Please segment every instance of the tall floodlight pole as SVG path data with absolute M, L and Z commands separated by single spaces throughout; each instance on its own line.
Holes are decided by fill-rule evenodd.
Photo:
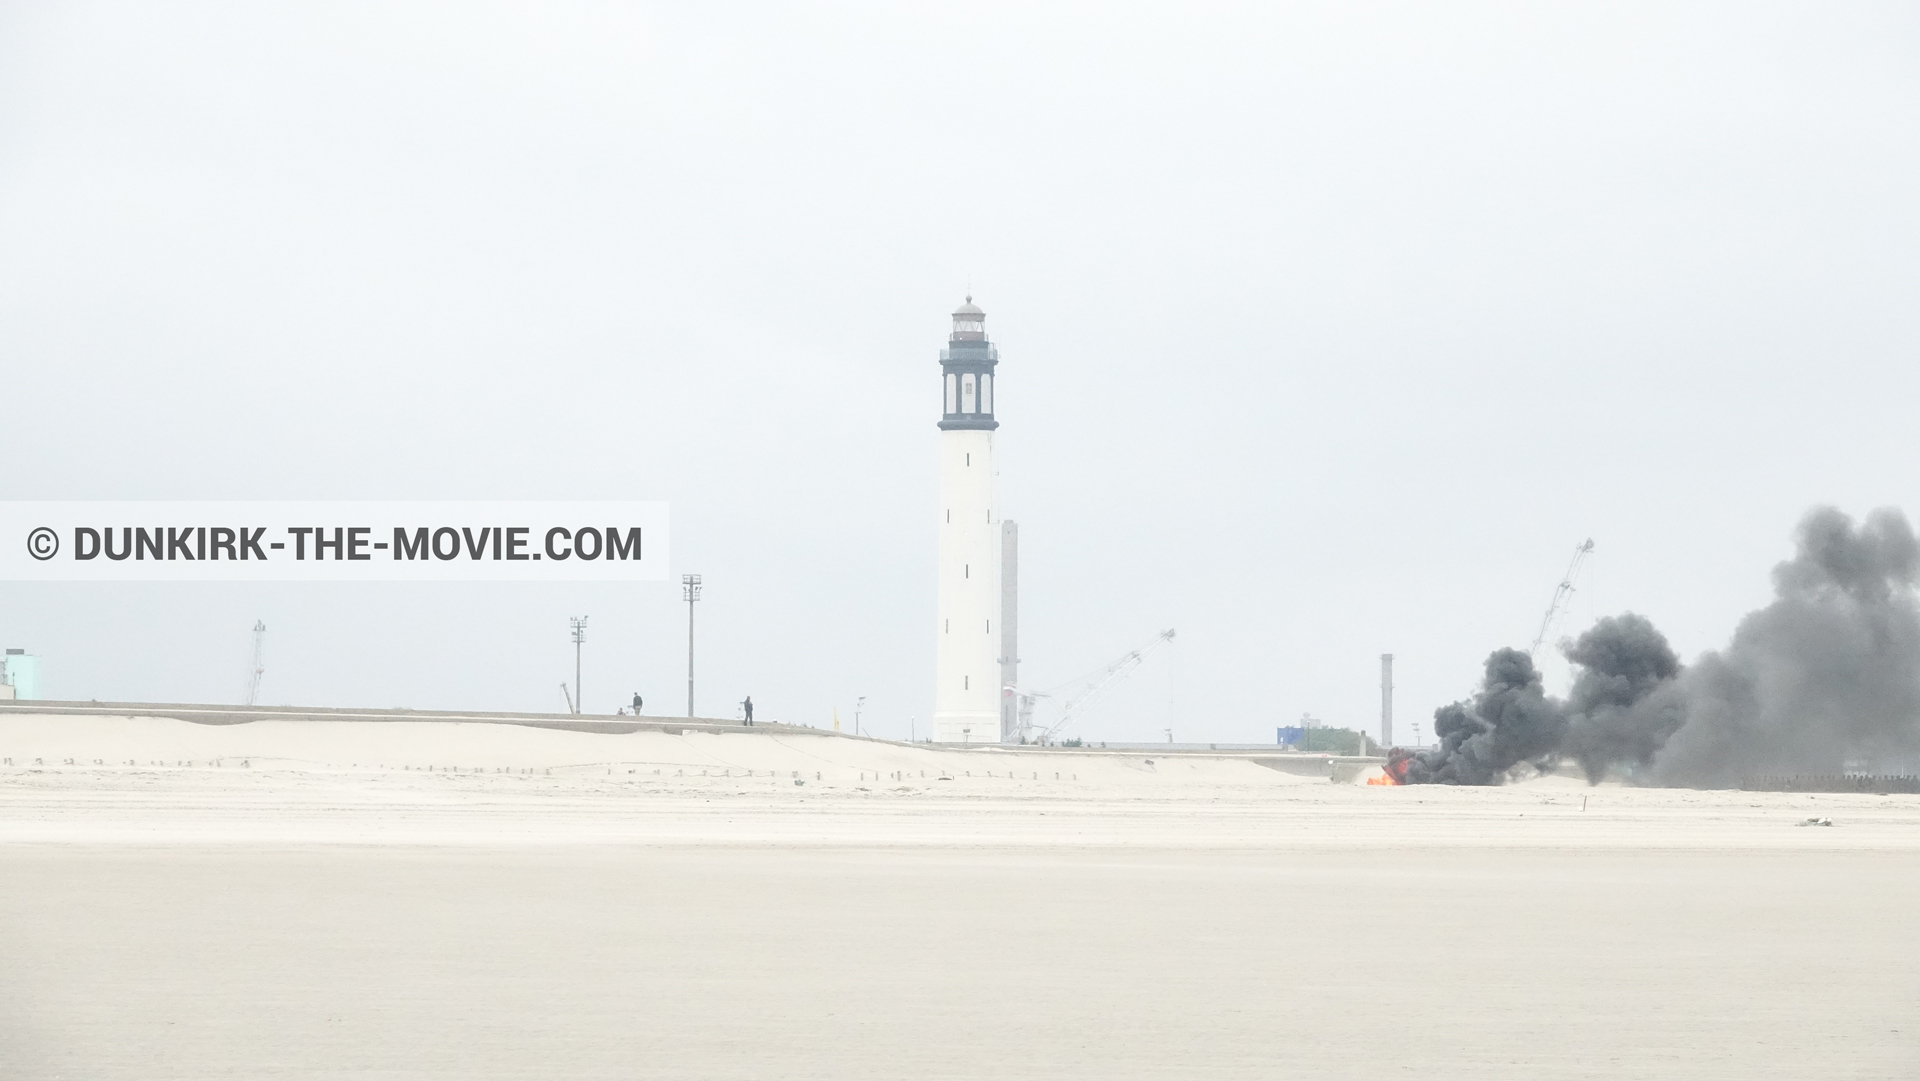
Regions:
M 857 698 L 854 712 L 855 734 L 857 736 L 862 734 L 861 721 L 860 719 L 865 700 L 865 696 L 861 696 Z
M 584 701 L 581 686 L 581 653 L 588 617 L 570 617 L 569 622 L 572 633 L 572 640 L 576 647 L 576 675 L 572 705 L 576 714 L 584 712 Z
M 700 574 L 686 574 L 682 577 L 683 597 L 689 609 L 688 656 L 688 693 L 687 716 L 691 720 L 695 715 L 694 668 L 694 604 L 699 600 L 702 587 Z

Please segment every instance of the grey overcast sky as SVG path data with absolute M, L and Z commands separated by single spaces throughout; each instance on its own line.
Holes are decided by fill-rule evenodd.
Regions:
M 1263 740 L 1303 711 L 1335 723 L 1374 723 L 1379 653 L 1397 654 L 1401 732 L 1471 687 L 1490 648 L 1529 641 L 1576 542 L 1597 542 L 1567 633 L 1606 611 L 1644 612 L 1688 655 L 1716 646 L 1769 592 L 1768 573 L 1809 505 L 1916 507 L 1920 322 L 1920 10 L 1909 4 L 629 4 L 0 3 L 0 496 L 31 499 L 626 498 L 671 501 L 675 570 L 701 572 L 701 713 L 728 714 L 750 692 L 764 717 L 824 725 L 863 695 L 876 732 L 903 735 L 931 711 L 938 363 L 950 312 L 970 289 L 1000 347 L 1002 511 L 1021 523 L 1025 675 L 1042 689 L 1098 667 L 1170 626 L 1180 635 L 1078 729 L 1094 739 Z M 606 713 L 637 688 L 662 712 L 684 707 L 685 614 L 676 586 L 0 585 L 0 640 L 39 653 L 50 698 L 236 701 L 256 617 L 270 625 L 265 702 L 555 710 L 572 665 L 566 617 L 590 613 L 585 704 Z

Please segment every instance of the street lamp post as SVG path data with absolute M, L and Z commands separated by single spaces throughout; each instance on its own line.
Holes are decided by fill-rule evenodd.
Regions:
M 855 736 L 862 735 L 861 723 L 860 719 L 863 706 L 866 698 L 862 696 L 857 699 L 855 707 Z
M 688 694 L 687 715 L 689 719 L 693 719 L 695 714 L 694 667 L 694 605 L 700 598 L 702 586 L 700 574 L 686 574 L 682 577 L 683 597 L 689 609 L 688 658 Z

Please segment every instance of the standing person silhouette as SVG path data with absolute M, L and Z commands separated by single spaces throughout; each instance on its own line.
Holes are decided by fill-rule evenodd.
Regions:
M 750 695 L 744 699 L 742 704 L 744 712 L 746 726 L 753 726 L 753 703 Z
M 639 716 L 641 712 L 643 703 L 641 695 L 637 692 L 633 693 L 631 706 L 633 715 Z

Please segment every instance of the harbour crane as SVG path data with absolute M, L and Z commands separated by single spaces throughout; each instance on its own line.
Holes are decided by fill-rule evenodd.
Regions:
M 1100 669 L 1062 685 L 1049 692 L 1022 692 L 1015 688 L 1019 701 L 1018 724 L 1020 741 L 1024 743 L 1035 742 L 1043 744 L 1051 742 L 1073 721 L 1086 712 L 1142 663 L 1149 654 L 1172 641 L 1176 633 L 1173 628 L 1160 633 L 1146 643 Z M 1053 696 L 1063 688 L 1075 687 L 1088 684 L 1075 695 L 1063 700 L 1061 717 L 1037 735 L 1033 735 L 1032 711 L 1036 699 Z
M 1536 655 L 1547 639 L 1557 618 L 1563 614 L 1576 588 L 1574 582 L 1583 564 L 1594 548 L 1594 541 L 1590 538 L 1576 547 L 1566 573 L 1556 588 L 1531 646 L 1528 651 L 1529 656 Z

